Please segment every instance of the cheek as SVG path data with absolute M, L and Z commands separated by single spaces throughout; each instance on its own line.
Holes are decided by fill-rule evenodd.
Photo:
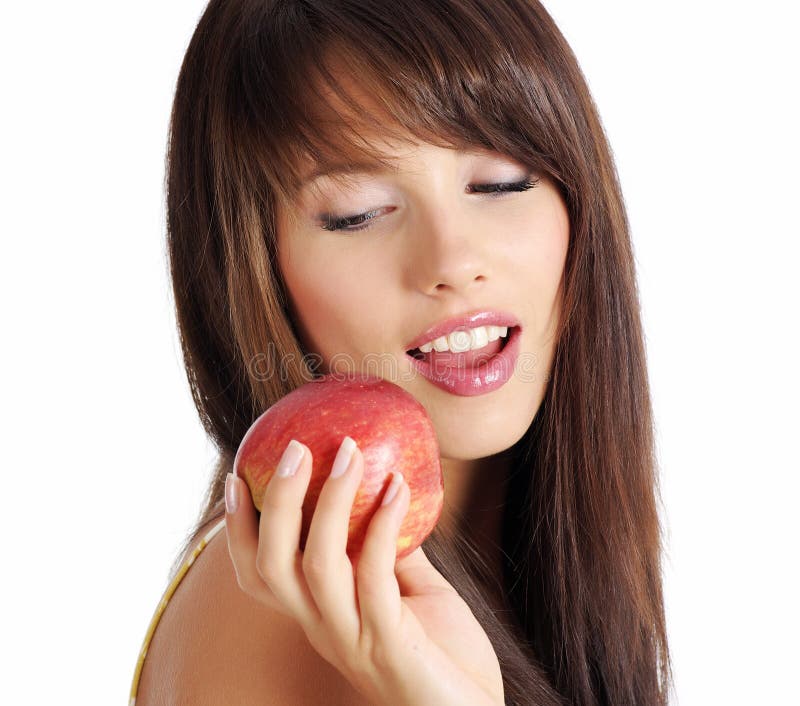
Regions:
M 524 285 L 529 293 L 536 327 L 541 335 L 546 335 L 551 329 L 560 312 L 563 274 L 569 242 L 569 220 L 567 210 L 561 199 L 553 197 L 545 208 L 538 207 L 535 212 L 528 214 L 525 227 L 514 249 L 518 257 L 515 267 L 522 268 Z
M 551 293 L 554 298 L 560 288 L 569 243 L 570 229 L 568 213 L 563 203 L 559 198 L 553 202 L 552 206 L 544 215 L 542 226 L 543 237 L 542 246 L 541 268 L 543 281 L 547 283 L 547 288 Z
M 305 246 L 303 242 L 296 242 L 285 249 L 279 258 L 280 264 L 295 314 L 307 347 L 327 361 L 337 353 L 352 352 L 368 348 L 371 342 L 363 339 L 365 332 L 379 330 L 373 318 L 381 316 L 374 294 L 377 284 L 371 280 L 375 272 L 383 272 L 383 267 L 363 262 L 363 254 L 356 260 L 355 251 L 345 243 L 338 243 L 337 247 Z

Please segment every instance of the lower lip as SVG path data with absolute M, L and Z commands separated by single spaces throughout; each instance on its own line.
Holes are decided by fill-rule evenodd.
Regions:
M 512 377 L 520 352 L 521 328 L 514 327 L 502 351 L 480 366 L 467 368 L 456 365 L 451 367 L 440 366 L 436 369 L 426 361 L 420 360 L 409 355 L 412 365 L 429 381 L 447 392 L 461 396 L 475 396 L 489 393 L 503 386 Z

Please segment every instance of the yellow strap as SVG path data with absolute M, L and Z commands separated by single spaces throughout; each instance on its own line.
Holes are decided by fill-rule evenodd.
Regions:
M 203 550 L 209 542 L 221 529 L 225 523 L 224 517 L 220 522 L 211 529 L 201 540 L 181 567 L 166 590 L 151 620 L 142 645 L 137 662 L 130 693 L 129 706 L 134 706 L 143 665 L 149 646 L 152 637 L 163 613 L 172 596 L 183 578 L 197 557 Z

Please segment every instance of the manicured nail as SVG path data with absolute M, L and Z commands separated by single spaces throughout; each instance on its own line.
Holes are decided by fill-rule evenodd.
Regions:
M 236 510 L 238 506 L 238 497 L 237 488 L 234 477 L 232 473 L 228 473 L 226 477 L 225 488 L 225 501 L 228 514 L 233 514 Z
M 304 446 L 292 438 L 285 450 L 277 466 L 276 473 L 277 477 L 286 478 L 295 474 L 299 466 L 304 454 Z
M 347 435 L 342 442 L 335 458 L 330 475 L 331 478 L 336 478 L 342 475 L 347 469 L 349 465 L 356 447 L 356 442 Z
M 404 480 L 401 472 L 394 472 L 392 480 L 384 496 L 382 503 L 383 506 L 388 505 L 394 499 Z

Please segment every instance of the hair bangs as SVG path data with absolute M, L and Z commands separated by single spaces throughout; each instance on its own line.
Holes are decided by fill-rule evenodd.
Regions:
M 261 30 L 242 51 L 240 69 L 251 129 L 247 159 L 252 161 L 254 151 L 265 158 L 258 160 L 270 188 L 282 198 L 292 202 L 310 176 L 321 173 L 339 175 L 365 167 L 392 168 L 385 157 L 384 144 L 420 141 L 455 149 L 483 148 L 505 154 L 561 182 L 561 170 L 553 158 L 552 127 L 543 118 L 547 113 L 532 94 L 530 76 L 536 72 L 536 53 L 528 46 L 516 46 L 504 23 L 514 21 L 506 7 L 490 13 L 475 8 L 436 3 L 412 3 L 419 20 L 411 26 L 400 18 L 408 15 L 407 0 L 392 5 L 358 2 L 308 3 L 294 13 L 279 15 L 285 24 L 307 23 L 307 31 L 298 33 L 273 21 L 260 23 Z M 297 36 L 313 36 L 313 41 L 297 42 Z M 497 37 L 508 37 L 509 41 L 497 42 Z

